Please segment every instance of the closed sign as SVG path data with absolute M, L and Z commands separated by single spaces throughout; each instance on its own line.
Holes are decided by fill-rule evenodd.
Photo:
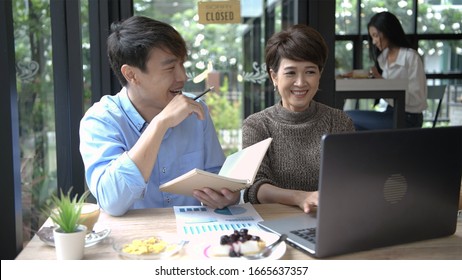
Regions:
M 215 24 L 236 23 L 240 23 L 241 19 L 240 14 L 240 0 L 230 0 L 228 1 L 199 1 L 198 4 L 199 19 L 199 23 L 204 24 Z

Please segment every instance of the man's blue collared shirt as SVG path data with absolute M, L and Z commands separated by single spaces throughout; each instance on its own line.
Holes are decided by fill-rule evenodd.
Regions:
M 172 194 L 158 191 L 160 185 L 185 173 L 193 168 L 197 168 L 211 172 L 218 173 L 225 159 L 224 154 L 217 137 L 207 106 L 199 100 L 205 111 L 206 119 L 200 121 L 194 113 L 175 127 L 168 129 L 162 141 L 153 170 L 148 182 L 145 182 L 141 173 L 133 161 L 128 157 L 127 152 L 135 145 L 147 124 L 132 104 L 128 97 L 125 87 L 116 96 L 105 96 L 90 108 L 81 121 L 80 128 L 80 150 L 85 166 L 85 173 L 88 186 L 102 208 L 111 215 L 122 215 L 130 209 L 169 207 L 181 205 L 200 205 L 199 201 L 192 197 Z

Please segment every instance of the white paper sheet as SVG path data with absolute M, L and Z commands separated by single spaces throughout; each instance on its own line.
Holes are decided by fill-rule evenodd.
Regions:
M 186 241 L 205 234 L 227 234 L 231 233 L 235 230 L 239 230 L 243 228 L 251 230 L 260 230 L 258 223 L 263 220 L 253 206 L 249 203 L 230 206 L 223 209 L 214 209 L 204 206 L 174 206 L 174 212 L 176 217 L 177 231 Z

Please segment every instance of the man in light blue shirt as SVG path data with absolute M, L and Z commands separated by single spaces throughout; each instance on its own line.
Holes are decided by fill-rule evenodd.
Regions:
M 146 17 L 135 16 L 111 26 L 112 32 L 108 39 L 108 56 L 113 70 L 123 87 L 121 91 L 114 96 L 105 96 L 87 111 L 80 124 L 80 150 L 85 166 L 86 179 L 90 190 L 103 210 L 114 216 L 123 215 L 130 209 L 165 207 L 180 205 L 198 205 L 202 203 L 214 208 L 221 208 L 238 202 L 241 194 L 231 192 L 226 189 L 216 192 L 205 186 L 200 190 L 196 190 L 193 197 L 172 194 L 159 191 L 159 185 L 177 177 L 194 168 L 216 173 L 220 170 L 225 158 L 206 104 L 199 99 L 195 102 L 192 95 L 181 93 L 187 78 L 183 64 L 186 58 L 186 45 L 183 39 L 174 28 L 169 25 Z

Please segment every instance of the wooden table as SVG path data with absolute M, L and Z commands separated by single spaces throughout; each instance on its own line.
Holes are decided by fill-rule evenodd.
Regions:
M 407 81 L 398 79 L 394 80 L 380 79 L 336 79 L 336 84 L 335 103 L 337 108 L 343 108 L 345 98 L 346 99 L 369 99 L 390 98 L 394 99 L 393 128 L 405 128 L 405 91 L 407 87 Z
M 176 224 L 175 215 L 172 208 L 164 208 L 160 209 L 155 209 L 133 210 L 121 217 L 113 217 L 102 212 L 95 229 L 108 227 L 112 230 L 110 236 L 99 243 L 91 247 L 85 248 L 85 252 L 84 259 L 101 260 L 120 259 L 117 253 L 113 250 L 112 245 L 113 240 L 117 240 L 118 237 L 133 233 L 135 235 L 152 235 L 153 232 L 165 232 L 176 233 Z M 454 235 L 446 237 L 400 245 L 387 247 L 333 257 L 332 259 L 354 259 L 358 260 L 369 259 L 462 259 L 462 214 L 460 214 L 457 223 L 457 231 Z M 32 239 L 17 257 L 17 260 L 39 259 L 50 260 L 56 259 L 54 247 L 51 247 L 45 244 L 35 235 Z M 263 219 L 268 219 L 284 217 L 301 212 L 298 208 L 277 204 L 253 205 Z M 287 249 L 282 259 L 289 260 L 296 260 L 313 259 L 313 258 L 287 245 Z M 187 256 L 183 256 L 179 258 L 187 258 Z

